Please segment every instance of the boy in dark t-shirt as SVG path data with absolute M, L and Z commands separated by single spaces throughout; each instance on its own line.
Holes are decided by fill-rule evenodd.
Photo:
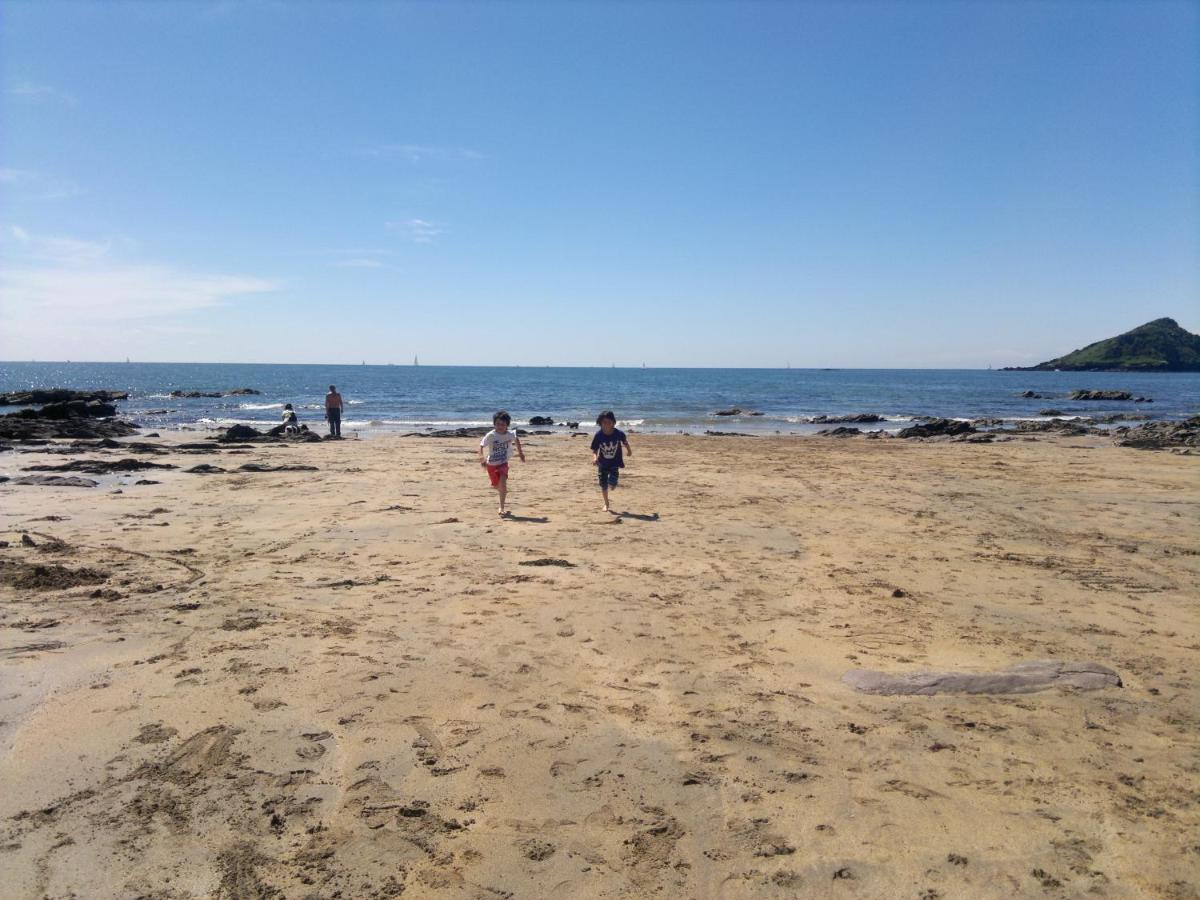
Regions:
M 619 469 L 624 467 L 622 448 L 631 458 L 632 452 L 625 433 L 615 428 L 616 419 L 613 411 L 607 410 L 599 415 L 596 421 L 601 429 L 594 435 L 591 445 L 594 463 L 597 467 L 599 481 L 603 496 L 605 512 L 611 512 L 609 490 L 618 487 Z

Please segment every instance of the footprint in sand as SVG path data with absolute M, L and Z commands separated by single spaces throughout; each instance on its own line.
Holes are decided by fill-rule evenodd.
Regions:
M 296 753 L 301 759 L 313 760 L 321 757 L 327 752 L 327 748 L 321 742 L 332 738 L 332 733 L 328 731 L 304 733 L 300 736 L 310 743 L 296 747 Z

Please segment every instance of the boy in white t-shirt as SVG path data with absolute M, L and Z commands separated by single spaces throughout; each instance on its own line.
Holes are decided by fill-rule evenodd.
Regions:
M 506 508 L 507 480 L 510 458 L 514 447 L 521 461 L 525 463 L 525 456 L 517 435 L 509 430 L 511 418 L 507 411 L 497 411 L 493 418 L 494 429 L 486 434 L 481 441 L 479 448 L 479 462 L 487 470 L 492 487 L 499 492 L 499 515 L 503 517 L 510 514 Z

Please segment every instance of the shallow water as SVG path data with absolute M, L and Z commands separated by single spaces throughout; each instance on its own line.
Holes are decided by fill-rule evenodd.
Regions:
M 302 422 L 322 427 L 323 396 L 330 382 L 337 384 L 347 403 L 343 425 L 345 431 L 410 431 L 489 423 L 494 410 L 505 407 L 520 424 L 536 414 L 591 425 L 600 409 L 615 409 L 623 427 L 656 432 L 702 432 L 707 429 L 747 432 L 809 433 L 825 426 L 805 424 L 806 417 L 870 412 L 887 416 L 886 429 L 905 427 L 915 415 L 1014 420 L 1042 418 L 1039 411 L 1053 407 L 1068 416 L 1137 412 L 1155 418 L 1180 418 L 1200 412 L 1200 373 L 1089 373 L 968 370 L 659 369 L 123 363 L 58 363 L 0 362 L 0 392 L 50 387 L 129 391 L 131 400 L 120 404 L 122 414 L 152 429 L 279 423 L 282 403 L 293 402 Z M 1155 399 L 1155 403 L 1069 401 L 1066 396 L 1074 389 L 1119 389 Z M 188 399 L 170 398 L 170 390 L 229 390 L 244 387 L 259 389 L 262 395 Z M 712 412 L 733 407 L 763 413 L 759 416 L 716 417 Z M 1021 398 L 1028 389 L 1044 395 L 1045 399 Z

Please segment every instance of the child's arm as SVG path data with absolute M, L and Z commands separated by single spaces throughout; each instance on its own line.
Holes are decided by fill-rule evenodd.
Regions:
M 625 455 L 631 457 L 632 455 L 632 451 L 629 443 L 627 438 L 623 438 L 622 442 L 624 446 Z
M 515 444 L 520 460 L 524 463 L 526 460 L 521 443 L 519 439 L 515 437 L 514 440 Z
M 484 448 L 486 441 L 481 442 L 478 448 L 478 456 L 480 465 L 486 467 L 486 463 L 484 455 Z

